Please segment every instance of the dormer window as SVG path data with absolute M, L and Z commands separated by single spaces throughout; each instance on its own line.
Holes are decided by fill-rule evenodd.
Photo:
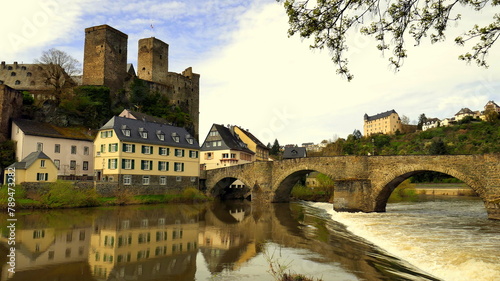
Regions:
M 146 139 L 148 138 L 148 133 L 146 129 L 144 128 L 139 128 L 139 131 L 141 138 Z
M 172 133 L 172 139 L 176 142 L 178 143 L 180 140 L 180 136 L 176 133 Z
M 165 135 L 161 130 L 157 130 L 156 133 L 157 136 L 159 140 L 164 141 L 165 139 Z
M 124 125 L 122 125 L 121 129 L 124 136 L 130 137 L 131 134 L 130 129 L 128 126 Z
M 194 142 L 193 136 L 192 138 L 190 134 L 187 135 L 186 136 L 186 140 L 189 144 L 193 144 Z

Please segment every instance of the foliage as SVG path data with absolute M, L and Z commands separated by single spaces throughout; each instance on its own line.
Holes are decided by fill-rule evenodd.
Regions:
M 400 0 L 386 1 L 374 0 L 323 0 L 319 1 L 299 0 L 276 0 L 284 3 L 284 7 L 288 15 L 290 27 L 288 31 L 289 37 L 297 34 L 302 38 L 314 38 L 311 49 L 322 49 L 327 48 L 332 54 L 332 61 L 338 66 L 337 73 L 351 81 L 353 77 L 348 68 L 347 52 L 349 48 L 348 37 L 354 32 L 359 32 L 364 35 L 373 37 L 377 42 L 376 48 L 382 52 L 389 50 L 393 53 L 388 60 L 395 70 L 399 69 L 407 56 L 406 41 L 411 36 L 414 40 L 413 45 L 417 46 L 424 38 L 428 38 L 433 43 L 445 40 L 446 30 L 448 26 L 461 18 L 461 14 L 453 14 L 457 4 L 472 8 L 477 11 L 483 10 L 490 2 L 493 7 L 499 5 L 500 1 L 476 0 L 453 1 L 449 2 L 433 0 L 426 1 Z M 468 41 L 477 41 L 476 45 L 468 52 L 458 58 L 467 62 L 475 61 L 480 66 L 487 66 L 485 58 L 489 50 L 496 41 L 500 35 L 500 14 L 495 14 L 492 23 L 484 27 L 476 26 L 461 36 L 455 38 L 455 42 L 460 45 L 464 45 Z
M 276 281 L 323 281 L 320 279 L 313 279 L 301 274 L 291 273 L 290 270 L 292 262 L 287 260 L 283 260 L 276 256 L 276 248 L 271 254 L 266 251 L 264 253 L 264 257 L 269 265 L 269 269 L 268 271 Z
M 29 106 L 34 104 L 34 99 L 31 94 L 27 91 L 24 91 L 22 92 L 23 96 L 23 105 L 25 106 Z
M 10 140 L 7 140 L 3 142 L 0 142 L 0 168 L 2 172 L 1 174 L 0 172 L 0 182 L 3 182 L 4 172 L 3 174 L 4 169 L 15 162 L 16 162 L 15 153 L 16 145 L 14 141 Z
M 41 196 L 41 202 L 43 206 L 53 208 L 80 207 L 98 206 L 98 195 L 94 189 L 81 189 L 75 188 L 71 182 L 61 181 L 57 181 L 50 184 L 49 187 L 49 191 Z
M 391 194 L 388 200 L 388 202 L 392 203 L 393 202 L 397 202 L 403 200 L 403 199 L 411 201 L 414 201 L 418 199 L 418 195 L 415 188 L 415 185 L 411 183 L 409 179 L 407 179 L 397 186 L 396 188 Z
M 60 107 L 65 110 L 67 115 L 71 116 L 80 120 L 83 125 L 90 128 L 97 129 L 113 116 L 111 109 L 110 89 L 104 86 L 81 86 L 74 88 L 73 95 L 61 101 Z
M 0 189 L 0 204 L 1 204 L 5 206 L 6 203 L 8 203 L 8 198 L 10 197 L 9 192 L 8 186 L 7 185 L 3 185 Z M 14 187 L 14 200 L 15 198 L 17 205 L 21 199 L 25 199 L 26 195 L 26 193 L 23 187 L 18 185 Z
M 275 139 L 274 143 L 271 148 L 269 154 L 271 155 L 278 156 L 280 152 L 280 145 L 277 139 Z
M 448 154 L 448 150 L 445 143 L 444 143 L 442 139 L 436 139 L 438 140 L 433 140 L 430 146 L 429 150 L 429 154 L 434 155 L 444 155 Z

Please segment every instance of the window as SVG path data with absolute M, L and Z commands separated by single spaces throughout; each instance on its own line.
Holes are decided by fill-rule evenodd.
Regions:
M 149 185 L 150 183 L 150 176 L 143 176 L 142 179 L 142 184 L 145 185 Z
M 180 136 L 176 133 L 172 133 L 172 139 L 176 142 L 178 143 L 180 140 Z
M 236 154 L 235 153 L 231 153 L 231 158 L 235 159 L 236 158 Z
M 118 150 L 118 143 L 115 143 L 107 145 L 109 146 L 108 148 L 109 152 L 117 152 Z
M 190 150 L 189 153 L 189 157 L 192 158 L 198 158 L 198 151 L 194 151 Z
M 37 239 L 44 238 L 45 234 L 45 231 L 43 230 L 34 230 L 33 233 L 33 239 Z
M 135 160 L 133 159 L 122 159 L 122 168 L 125 169 L 134 169 Z
M 89 151 L 90 151 L 88 146 L 84 146 L 84 155 L 89 155 Z
M 222 156 L 223 159 L 228 159 L 229 158 L 229 154 L 227 153 L 223 153 Z
M 108 138 L 113 137 L 113 132 L 112 130 L 110 131 L 102 131 L 101 134 L 101 138 Z
M 189 144 L 193 144 L 194 143 L 194 139 L 190 136 L 192 135 L 187 134 L 189 135 L 186 135 L 186 140 Z
M 184 157 L 185 151 L 182 149 L 175 149 L 175 156 L 180 157 Z
M 160 147 L 159 150 L 159 155 L 166 156 L 170 155 L 169 154 L 169 151 L 170 149 L 166 147 Z
M 169 162 L 165 161 L 158 161 L 158 170 L 161 171 L 168 171 L 169 167 Z
M 117 160 L 119 159 L 108 159 L 108 169 L 117 169 Z
M 48 173 L 37 173 L 37 181 L 47 181 L 48 179 Z
M 206 153 L 205 154 L 205 160 L 212 160 L 213 158 L 213 154 L 212 152 L 208 152 Z
M 101 144 L 100 151 L 102 153 L 106 152 L 105 148 L 106 148 L 105 144 Z
M 123 184 L 126 185 L 131 185 L 132 178 L 131 175 L 124 175 L 123 178 Z
M 145 160 L 141 160 L 141 169 L 144 170 L 151 170 L 153 162 L 154 161 Z
M 37 151 L 43 151 L 43 143 L 39 143 L 41 142 L 37 143 Z
M 217 136 L 218 135 L 218 131 L 210 131 L 209 136 Z
M 71 146 L 71 154 L 77 154 L 77 147 L 75 146 Z
M 167 183 L 167 177 L 165 176 L 160 176 L 159 180 L 159 184 L 162 185 L 166 185 Z
M 181 182 L 182 181 L 182 177 L 178 176 L 177 175 L 176 180 L 177 182 Z
M 167 239 L 167 232 L 165 231 L 157 231 L 156 234 L 156 240 L 157 242 L 162 241 L 166 241 Z
M 130 137 L 130 129 L 123 129 L 122 132 L 124 136 Z
M 135 144 L 125 144 L 124 142 L 123 147 L 123 152 L 129 152 L 134 153 L 135 151 Z
M 40 166 L 41 168 L 45 168 L 45 163 L 46 161 L 45 160 L 41 160 L 40 162 Z
M 153 148 L 152 146 L 148 146 L 142 145 L 142 153 L 145 154 L 152 154 L 153 152 Z
M 165 139 L 165 135 L 161 130 L 157 130 L 156 134 L 159 140 L 164 141 Z
M 76 170 L 76 161 L 75 160 L 71 160 L 70 163 L 70 170 Z
M 16 72 L 11 72 L 11 76 L 16 76 Z
M 148 243 L 150 242 L 150 233 L 140 233 L 138 237 L 138 242 L 139 244 Z
M 148 137 L 148 133 L 147 130 L 146 130 L 143 128 L 139 128 L 139 132 L 141 137 L 145 139 L 149 138 Z
M 54 163 L 58 170 L 60 169 L 60 160 L 56 159 L 55 158 Z
M 31 77 L 32 75 L 32 73 L 31 72 L 27 72 L 26 75 L 27 77 Z
M 184 163 L 180 163 L 176 162 L 175 164 L 174 162 L 174 171 L 181 172 L 185 171 L 184 170 Z
M 196 182 L 196 177 L 192 177 L 190 178 L 191 182 Z
M 54 152 L 56 153 L 60 153 L 60 144 L 55 144 Z

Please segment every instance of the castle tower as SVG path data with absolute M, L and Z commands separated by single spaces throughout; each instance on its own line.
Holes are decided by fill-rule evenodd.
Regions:
M 82 85 L 103 85 L 109 87 L 112 93 L 123 88 L 124 81 L 126 77 L 127 63 L 127 45 L 129 36 L 107 25 L 90 27 L 85 29 L 85 35 L 84 58 Z
M 168 51 L 169 45 L 158 39 L 152 37 L 148 38 L 140 39 L 138 43 L 138 67 L 137 72 L 139 78 L 145 80 L 157 83 L 166 84 L 167 80 L 166 78 L 168 73 Z

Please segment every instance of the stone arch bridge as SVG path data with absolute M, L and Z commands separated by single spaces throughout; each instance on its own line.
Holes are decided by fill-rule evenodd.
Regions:
M 334 195 L 334 210 L 342 211 L 384 212 L 388 198 L 394 189 L 402 182 L 412 176 L 425 171 L 432 171 L 444 173 L 463 181 L 481 197 L 485 205 L 489 219 L 500 219 L 500 154 L 486 154 L 482 155 L 439 155 L 371 156 L 341 156 L 301 158 L 267 162 L 257 162 L 206 171 L 205 187 L 208 194 L 214 197 L 223 197 L 229 193 L 229 185 L 238 178 L 247 187 L 236 192 L 239 198 L 251 196 L 252 201 L 263 202 L 288 202 L 293 185 L 301 178 L 311 172 L 316 171 L 327 175 L 335 182 Z

